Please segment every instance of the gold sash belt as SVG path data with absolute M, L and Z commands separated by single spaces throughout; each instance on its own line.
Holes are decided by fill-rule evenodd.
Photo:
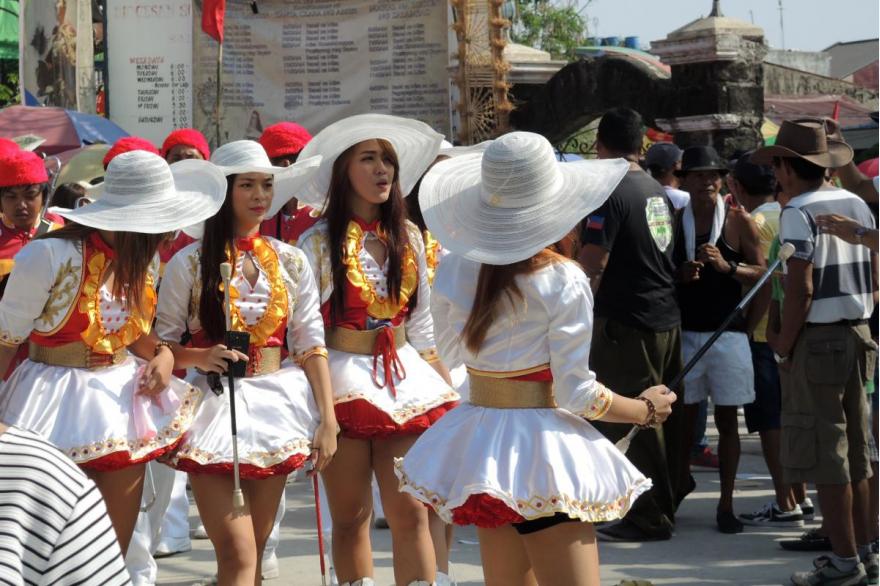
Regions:
M 526 381 L 477 375 L 469 370 L 469 388 L 470 394 L 469 401 L 474 405 L 491 408 L 514 409 L 556 408 L 557 406 L 553 392 L 553 383 L 548 381 Z
M 247 369 L 247 377 L 258 376 L 273 373 L 281 369 L 281 347 L 264 347 L 260 348 L 255 348 L 251 351 Z
M 95 353 L 83 342 L 75 341 L 61 346 L 51 347 L 39 345 L 32 342 L 29 345 L 29 359 L 35 362 L 56 366 L 75 368 L 96 369 L 108 367 L 122 363 L 128 357 L 128 352 L 125 347 L 118 349 L 112 354 Z
M 382 328 L 371 330 L 357 330 L 339 327 L 333 327 L 325 330 L 325 343 L 328 348 L 355 354 L 368 355 L 373 355 L 376 347 L 376 341 Z M 401 325 L 391 328 L 393 333 L 395 346 L 399 350 L 406 342 L 405 328 Z

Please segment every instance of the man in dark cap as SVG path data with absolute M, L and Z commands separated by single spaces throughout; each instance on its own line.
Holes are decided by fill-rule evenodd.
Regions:
M 682 317 L 682 354 L 686 363 L 733 311 L 742 298 L 744 287 L 750 287 L 759 279 L 766 265 L 760 247 L 757 229 L 747 211 L 727 205 L 720 193 L 723 178 L 728 172 L 727 165 L 712 147 L 699 146 L 685 149 L 679 174 L 683 188 L 691 197 L 689 204 L 682 210 L 674 256 L 678 270 L 677 290 Z M 682 451 L 682 485 L 693 482 L 689 469 L 694 426 L 700 402 L 711 395 L 714 408 L 714 420 L 719 433 L 718 451 L 721 494 L 716 515 L 717 528 L 724 533 L 739 533 L 744 528 L 733 512 L 733 488 L 740 452 L 737 418 L 737 408 L 754 400 L 753 370 L 745 320 L 740 315 L 719 338 L 685 378 L 685 445 Z
M 681 160 L 683 151 L 674 143 L 666 142 L 658 142 L 651 145 L 645 155 L 645 165 L 652 177 L 662 185 L 670 201 L 675 209 L 680 209 L 686 206 L 690 198 L 688 193 L 679 189 L 680 181 L 675 172 L 681 169 Z

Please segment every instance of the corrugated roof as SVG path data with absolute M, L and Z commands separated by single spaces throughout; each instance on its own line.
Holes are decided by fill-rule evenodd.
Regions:
M 878 62 L 878 38 L 857 41 L 837 43 L 823 50 L 832 55 L 831 68 L 831 76 L 840 79 L 844 78 L 870 64 Z
M 839 104 L 839 123 L 842 128 L 850 128 L 870 126 L 875 127 L 871 115 L 872 109 L 866 107 L 845 95 L 828 95 L 784 96 L 764 95 L 764 107 L 765 117 L 778 125 L 784 120 L 791 120 L 807 117 L 832 117 L 836 104 Z

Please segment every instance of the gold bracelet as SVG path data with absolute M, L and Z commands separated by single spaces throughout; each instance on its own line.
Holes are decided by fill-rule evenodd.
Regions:
M 166 348 L 173 354 L 173 346 L 171 341 L 165 340 L 160 340 L 154 348 L 154 357 L 158 355 L 162 347 Z
M 322 346 L 318 346 L 310 349 L 304 352 L 295 358 L 295 362 L 301 367 L 311 358 L 315 356 L 319 356 L 328 359 L 328 353 L 327 348 Z

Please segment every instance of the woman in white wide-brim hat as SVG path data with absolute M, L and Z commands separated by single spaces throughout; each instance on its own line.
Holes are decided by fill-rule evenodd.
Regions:
M 95 203 L 76 209 L 53 209 L 72 223 L 31 242 L 19 254 L 0 306 L 0 373 L 21 344 L 29 343 L 29 359 L 19 366 L 4 385 L 0 405 L 0 420 L 42 434 L 88 472 L 102 493 L 123 551 L 127 549 L 139 508 L 145 463 L 176 448 L 189 425 L 202 393 L 170 375 L 174 360 L 169 348 L 150 331 L 155 311 L 159 245 L 180 227 L 213 216 L 223 203 L 224 175 L 207 162 L 191 162 L 172 171 L 162 158 L 146 152 L 130 152 L 119 156 L 108 166 L 103 191 Z
M 469 372 L 470 399 L 431 427 L 394 466 L 402 489 L 433 508 L 447 522 L 478 525 L 486 584 L 599 584 L 598 559 L 592 523 L 620 518 L 650 483 L 586 419 L 655 425 L 669 415 L 674 397 L 664 386 L 647 389 L 638 400 L 620 397 L 599 383 L 588 366 L 592 321 L 592 298 L 587 278 L 578 265 L 547 249 L 566 235 L 580 219 L 602 204 L 629 168 L 623 160 L 557 163 L 550 143 L 537 134 L 514 132 L 496 139 L 482 154 L 465 155 L 437 163 L 421 182 L 420 203 L 428 228 L 451 253 L 440 265 L 434 283 L 432 310 L 440 353 L 444 360 L 465 362 Z
M 404 585 L 419 581 L 433 582 L 436 570 L 426 511 L 414 498 L 398 493 L 392 458 L 404 455 L 417 436 L 457 403 L 458 396 L 449 384 L 448 372 L 437 357 L 430 311 L 430 294 L 423 241 L 419 230 L 407 220 L 404 199 L 436 156 L 443 138 L 424 123 L 392 116 L 358 115 L 336 122 L 315 135 L 299 156 L 323 155 L 321 168 L 300 196 L 300 201 L 323 210 L 323 218 L 298 241 L 308 258 L 320 286 L 336 412 L 342 431 L 338 456 L 322 475 L 333 522 L 334 567 L 340 583 L 371 584 L 373 570 L 369 536 L 371 503 L 369 483 L 375 472 L 392 535 L 396 584 Z
M 272 166 L 261 144 L 243 139 L 219 147 L 210 158 L 227 178 L 226 198 L 218 214 L 204 222 L 202 240 L 183 248 L 167 265 L 159 297 L 156 330 L 164 339 L 179 340 L 186 331 L 192 336 L 187 348 L 174 344 L 178 367 L 195 367 L 204 373 L 225 371 L 223 342 L 226 330 L 220 265 L 227 262 L 234 268 L 230 284 L 232 330 L 248 332 L 250 340 L 246 377 L 236 382 L 235 396 L 241 483 L 247 507 L 243 515 L 233 510 L 233 450 L 228 389 L 220 395 L 207 391 L 226 383 L 225 378 L 200 374 L 192 382 L 206 394 L 185 439 L 171 460 L 176 468 L 187 471 L 204 526 L 217 552 L 219 584 L 260 583 L 262 553 L 271 531 L 288 474 L 314 458 L 316 470 L 322 470 L 335 454 L 337 427 L 333 409 L 318 290 L 303 252 L 276 239 L 259 236 L 260 222 L 280 209 L 317 169 L 321 157 L 305 158 L 286 168 Z

